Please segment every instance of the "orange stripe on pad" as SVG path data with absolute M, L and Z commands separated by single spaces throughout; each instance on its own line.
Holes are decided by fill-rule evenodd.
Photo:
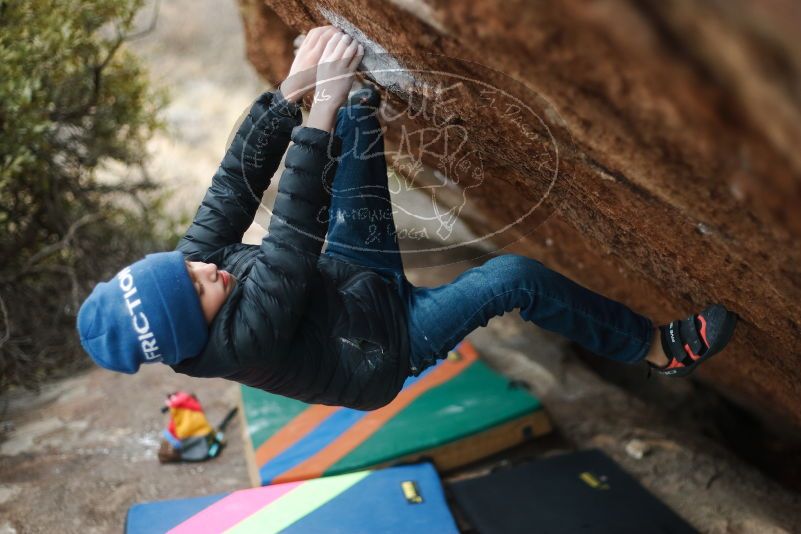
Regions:
M 255 453 L 255 462 L 258 467 L 262 467 L 269 461 L 295 444 L 341 407 L 321 405 L 311 405 L 259 446 Z
M 478 354 L 471 342 L 464 340 L 458 347 L 458 352 L 461 357 L 472 362 L 473 361 L 478 359 Z
M 460 360 L 446 360 L 441 363 L 426 376 L 401 392 L 391 403 L 380 409 L 371 412 L 364 417 L 334 440 L 326 447 L 305 461 L 286 471 L 273 479 L 272 483 L 276 483 L 321 477 L 333 465 L 356 448 L 423 393 L 445 382 L 459 374 L 478 358 L 476 351 L 468 342 L 462 342 L 459 348 Z

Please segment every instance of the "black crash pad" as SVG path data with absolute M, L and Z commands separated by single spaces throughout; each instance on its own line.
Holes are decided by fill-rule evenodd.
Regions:
M 479 534 L 548 533 L 599 533 L 622 534 L 627 533 L 672 534 L 695 533 L 694 529 L 598 449 L 565 454 L 497 470 L 484 476 L 453 482 L 449 486 L 457 506 L 462 515 Z

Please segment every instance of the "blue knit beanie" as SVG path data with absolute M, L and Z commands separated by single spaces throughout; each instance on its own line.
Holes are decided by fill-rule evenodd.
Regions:
M 77 324 L 82 346 L 97 364 L 107 369 L 127 373 L 136 373 L 141 363 L 162 362 L 173 365 L 186 358 L 195 356 L 201 352 L 207 342 L 208 329 L 196 291 L 187 270 L 183 254 L 177 251 L 152 254 L 122 270 L 111 280 L 97 285 L 79 310 Z

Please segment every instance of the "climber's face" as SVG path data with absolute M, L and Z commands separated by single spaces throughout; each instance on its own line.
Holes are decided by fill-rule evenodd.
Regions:
M 205 320 L 210 324 L 234 288 L 237 281 L 231 274 L 223 270 L 219 270 L 216 264 L 200 262 L 186 262 L 188 271 L 199 297 Z

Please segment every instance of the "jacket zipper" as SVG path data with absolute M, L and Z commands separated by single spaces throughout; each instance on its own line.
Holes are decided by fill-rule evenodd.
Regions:
M 362 271 L 352 275 L 343 282 L 338 290 L 340 294 L 344 294 L 348 288 L 355 284 L 358 280 L 362 278 L 367 277 L 372 274 L 372 271 L 366 270 L 368 271 Z
M 351 340 L 345 337 L 339 336 L 339 340 L 346 344 L 351 346 L 360 350 L 362 350 L 360 346 L 358 344 Z
M 380 352 L 381 355 L 385 354 L 384 347 L 379 343 L 374 342 L 367 339 L 359 338 L 355 338 L 370 343 L 377 348 L 371 349 L 367 349 L 358 343 L 347 337 L 339 336 L 338 339 L 343 343 L 350 346 L 355 348 L 360 351 L 364 353 L 375 352 Z
M 372 274 L 377 274 L 369 270 L 364 270 L 352 275 L 346 279 L 339 290 L 340 294 L 344 294 L 348 288 L 355 284 L 359 279 L 370 276 Z M 338 338 L 341 342 L 366 353 L 368 351 L 358 343 L 347 337 L 339 336 Z M 386 353 L 383 345 L 366 339 L 363 340 L 376 346 L 378 348 L 369 350 L 378 350 L 382 354 Z M 363 338 L 355 338 L 359 340 Z

